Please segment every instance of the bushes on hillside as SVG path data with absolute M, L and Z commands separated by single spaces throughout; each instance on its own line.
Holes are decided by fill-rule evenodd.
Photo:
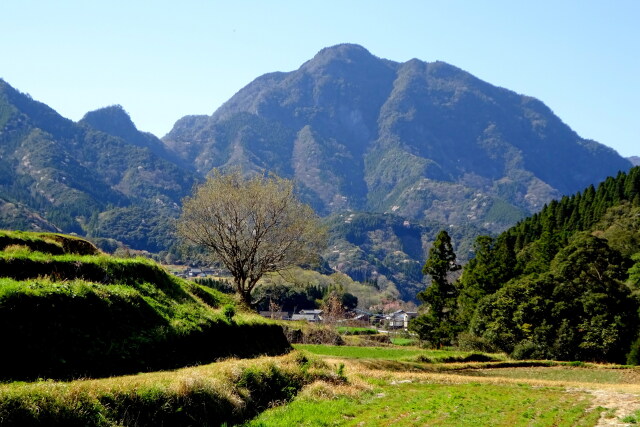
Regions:
M 543 358 L 561 360 L 574 360 L 624 362 L 635 338 L 638 324 L 638 302 L 621 280 L 626 277 L 626 268 L 621 256 L 601 239 L 588 235 L 578 237 L 554 257 L 549 273 L 529 276 L 513 280 L 493 294 L 481 300 L 471 323 L 472 332 L 499 348 L 518 358 Z

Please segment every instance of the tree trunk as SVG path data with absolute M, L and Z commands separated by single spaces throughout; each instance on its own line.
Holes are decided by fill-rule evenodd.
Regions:
M 251 302 L 252 304 L 251 292 L 249 291 L 243 290 L 240 294 L 242 303 L 248 308 L 252 308 Z

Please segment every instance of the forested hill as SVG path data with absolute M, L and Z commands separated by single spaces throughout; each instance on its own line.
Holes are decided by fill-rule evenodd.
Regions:
M 609 148 L 579 136 L 539 100 L 491 85 L 456 67 L 442 62 L 425 62 L 415 59 L 400 63 L 376 57 L 359 45 L 344 44 L 324 49 L 295 71 L 262 75 L 242 89 L 210 116 L 188 116 L 179 120 L 163 142 L 202 175 L 212 168 L 240 165 L 246 170 L 269 170 L 296 179 L 306 199 L 322 214 L 339 212 L 347 209 L 370 212 L 392 212 L 413 221 L 428 220 L 457 225 L 469 224 L 496 232 L 502 231 L 554 199 L 575 192 L 631 167 L 631 163 Z
M 481 237 L 476 240 L 476 257 L 468 263 L 458 284 L 460 294 L 458 298 L 459 320 L 474 336 L 488 344 L 520 357 L 620 361 L 640 362 L 638 336 L 638 296 L 640 289 L 640 167 L 635 167 L 628 172 L 607 179 L 596 188 L 590 186 L 580 193 L 550 203 L 538 213 L 507 230 L 495 239 Z
M 195 179 L 194 175 L 170 160 L 163 143 L 152 135 L 139 132 L 121 107 L 111 107 L 90 113 L 81 121 L 76 123 L 61 116 L 51 108 L 18 91 L 0 79 L 0 228 L 73 232 L 94 237 L 117 239 L 134 248 L 155 251 L 164 250 L 173 244 L 168 220 L 177 214 L 180 201 L 191 189 Z

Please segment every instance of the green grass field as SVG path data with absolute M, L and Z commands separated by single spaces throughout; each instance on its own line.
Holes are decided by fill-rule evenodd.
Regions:
M 357 359 L 382 359 L 391 361 L 424 362 L 448 362 L 465 361 L 465 359 L 477 353 L 467 351 L 453 350 L 427 350 L 414 347 L 372 347 L 317 345 L 309 344 L 296 344 L 294 347 L 317 355 Z M 504 356 L 497 354 L 486 355 L 487 360 L 504 360 Z
M 626 367 L 571 363 L 510 361 L 500 355 L 491 355 L 501 362 L 456 362 L 467 357 L 471 353 L 451 350 L 443 351 L 401 347 L 358 347 L 315 345 L 295 345 L 296 349 L 315 354 L 347 378 L 349 385 L 337 387 L 329 384 L 316 384 L 307 387 L 289 404 L 268 410 L 244 425 L 249 426 L 482 426 L 596 426 L 601 416 L 624 425 L 632 425 L 640 419 L 640 369 Z M 424 370 L 417 367 L 423 359 L 428 359 Z
M 472 383 L 451 385 L 430 383 L 420 381 L 404 382 L 391 382 L 376 385 L 371 391 L 353 397 L 345 396 L 332 399 L 317 399 L 302 397 L 286 406 L 268 410 L 246 425 L 253 426 L 398 426 L 594 426 L 600 415 L 598 411 L 587 411 L 591 403 L 581 395 L 556 388 L 533 388 L 527 385 L 499 385 Z
M 399 337 L 397 338 L 392 338 L 390 339 L 392 343 L 393 344 L 399 346 L 410 346 L 417 345 L 417 340 L 413 338 L 403 338 Z
M 294 346 L 297 349 L 304 350 L 314 354 L 325 356 L 331 356 L 349 358 L 369 358 L 378 359 L 397 360 L 413 358 L 426 353 L 425 350 L 414 348 L 371 347 L 341 346 L 306 344 L 298 344 Z
M 462 372 L 460 374 L 479 377 L 494 377 L 520 379 L 527 380 L 545 380 L 569 382 L 579 382 L 601 384 L 635 384 L 640 382 L 640 372 L 637 368 L 619 369 L 609 369 L 596 366 L 590 369 L 586 368 L 566 366 L 551 366 L 549 367 L 532 367 L 510 368 L 486 369 L 475 369 Z

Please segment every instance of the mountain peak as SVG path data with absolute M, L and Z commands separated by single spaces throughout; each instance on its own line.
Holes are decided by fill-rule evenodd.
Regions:
M 357 44 L 344 43 L 321 49 L 315 56 L 314 59 L 323 57 L 346 58 L 362 57 L 364 56 L 369 57 L 373 56 L 367 49 L 362 46 Z
M 321 50 L 310 60 L 303 64 L 302 69 L 307 69 L 311 71 L 318 71 L 323 70 L 332 64 L 340 63 L 345 64 L 361 64 L 366 65 L 381 60 L 375 56 L 362 46 L 355 44 L 339 44 L 334 46 L 328 47 Z
M 240 91 L 209 118 L 197 118 L 190 127 L 181 122 L 165 139 L 165 143 L 203 172 L 242 161 L 250 161 L 254 169 L 267 169 L 296 178 L 306 189 L 308 198 L 320 212 L 335 212 L 347 206 L 352 209 L 388 211 L 418 220 L 437 217 L 447 224 L 475 223 L 496 230 L 523 216 L 525 212 L 534 212 L 554 197 L 574 192 L 631 166 L 629 162 L 602 146 L 582 139 L 541 102 L 490 84 L 453 65 L 441 61 L 427 62 L 415 59 L 402 63 L 380 58 L 357 44 L 339 44 L 321 50 L 297 70 L 259 77 Z M 474 195 L 475 201 L 470 203 L 463 194 Z M 569 158 L 573 167 L 566 167 Z
M 85 123 L 94 128 L 109 134 L 121 137 L 125 139 L 133 133 L 137 133 L 137 129 L 135 125 L 128 114 L 121 105 L 113 105 L 89 112 L 82 118 L 81 123 Z

